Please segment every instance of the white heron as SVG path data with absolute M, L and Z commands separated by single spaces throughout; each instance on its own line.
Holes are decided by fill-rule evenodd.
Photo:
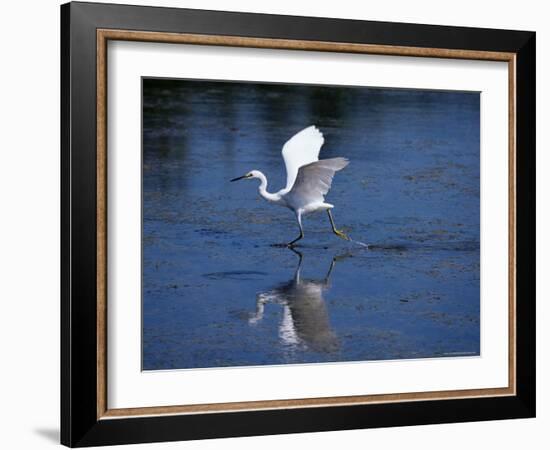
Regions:
M 235 181 L 243 179 L 260 179 L 259 194 L 268 201 L 291 209 L 295 214 L 300 232 L 299 237 L 284 245 L 291 247 L 298 241 L 304 237 L 302 222 L 302 215 L 320 211 L 327 211 L 333 233 L 344 240 L 351 240 L 344 232 L 336 228 L 331 212 L 334 205 L 325 202 L 325 197 L 331 186 L 335 172 L 344 169 L 349 163 L 348 159 L 340 157 L 319 160 L 319 153 L 324 141 L 323 134 L 313 125 L 302 130 L 289 139 L 282 148 L 282 155 L 286 168 L 287 182 L 284 188 L 274 193 L 267 192 L 267 178 L 261 171 L 253 170 L 242 176 L 229 181 Z

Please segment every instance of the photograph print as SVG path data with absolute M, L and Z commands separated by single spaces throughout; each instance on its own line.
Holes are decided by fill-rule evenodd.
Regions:
M 142 78 L 142 367 L 143 371 L 299 364 L 339 363 L 430 358 L 468 358 L 480 356 L 480 92 L 370 87 L 150 78 Z

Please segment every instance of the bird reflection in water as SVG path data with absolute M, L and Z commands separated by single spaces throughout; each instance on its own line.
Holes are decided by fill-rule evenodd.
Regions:
M 254 325 L 263 319 L 265 306 L 268 303 L 278 304 L 283 306 L 283 318 L 279 326 L 279 337 L 285 347 L 294 350 L 309 350 L 326 353 L 331 353 L 339 351 L 339 339 L 331 327 L 323 293 L 330 288 L 330 276 L 335 267 L 336 262 L 349 256 L 348 254 L 334 257 L 324 278 L 319 280 L 304 279 L 301 275 L 304 259 L 303 254 L 294 249 L 290 248 L 300 258 L 293 278 L 287 282 L 281 284 L 270 290 L 258 293 L 256 297 L 256 311 L 249 319 L 249 324 Z

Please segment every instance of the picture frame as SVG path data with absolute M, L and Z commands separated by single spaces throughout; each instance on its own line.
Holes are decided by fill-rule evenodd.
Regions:
M 321 431 L 535 417 L 535 32 L 317 18 L 71 2 L 61 7 L 61 443 L 73 447 Z M 148 42 L 241 48 L 271 49 L 385 56 L 500 61 L 508 65 L 509 82 L 508 139 L 508 275 L 508 386 L 503 388 L 381 394 L 357 396 L 324 397 L 192 405 L 150 406 L 142 408 L 111 409 L 107 400 L 107 343 L 108 339 L 107 276 L 108 272 L 107 249 L 107 135 L 107 44 L 111 41 Z

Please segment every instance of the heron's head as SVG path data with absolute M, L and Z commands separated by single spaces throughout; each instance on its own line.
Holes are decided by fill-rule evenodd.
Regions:
M 252 170 L 244 175 L 230 180 L 232 182 L 244 179 L 260 178 L 259 173 L 260 175 L 260 172 L 255 170 Z

